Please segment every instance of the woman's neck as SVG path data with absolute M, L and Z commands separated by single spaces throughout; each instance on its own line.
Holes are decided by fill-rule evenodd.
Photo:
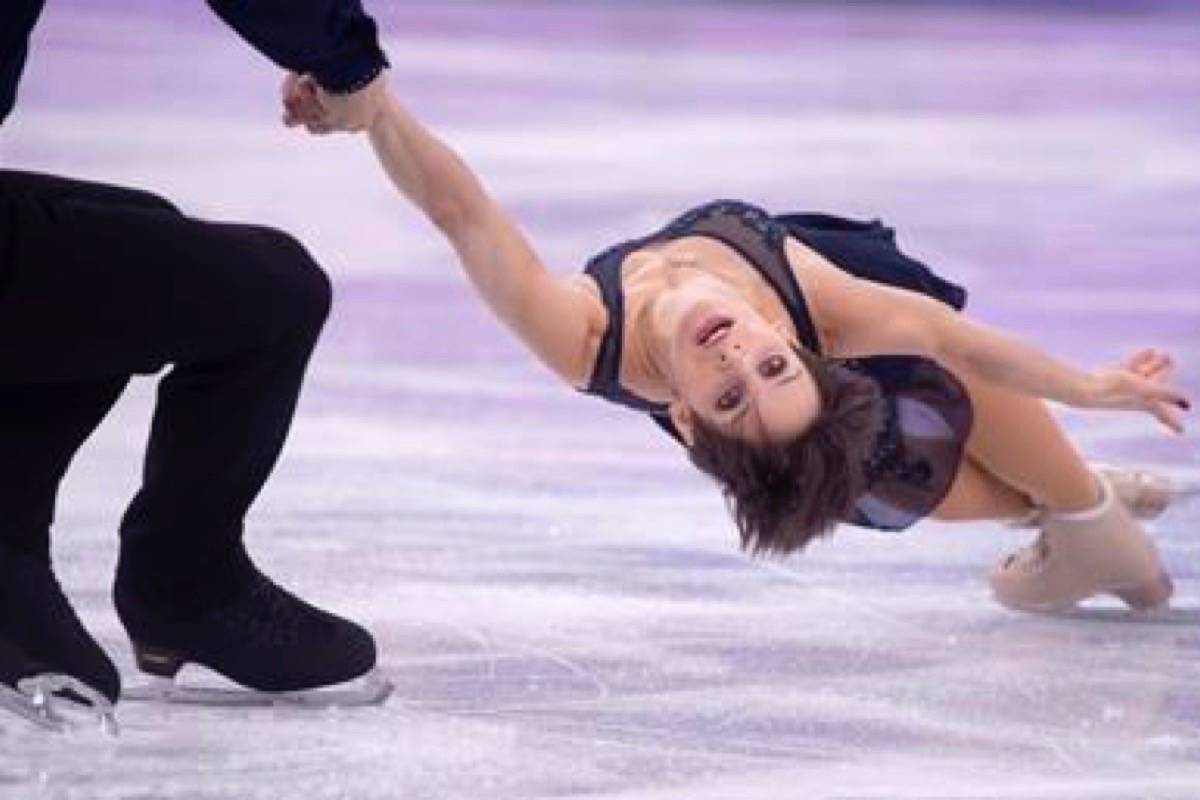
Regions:
M 669 361 L 669 342 L 659 333 L 662 329 L 661 322 L 657 319 L 655 302 L 669 286 L 668 277 L 663 271 L 648 265 L 644 267 L 634 267 L 624 281 L 626 317 L 625 339 L 622 357 L 623 380 L 629 388 L 651 400 L 667 403 L 672 397 Z

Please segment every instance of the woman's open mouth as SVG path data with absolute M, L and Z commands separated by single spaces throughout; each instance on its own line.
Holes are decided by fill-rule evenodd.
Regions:
M 695 343 L 702 347 L 708 347 L 721 341 L 733 326 L 733 321 L 731 317 L 720 315 L 714 315 L 705 318 L 696 331 Z

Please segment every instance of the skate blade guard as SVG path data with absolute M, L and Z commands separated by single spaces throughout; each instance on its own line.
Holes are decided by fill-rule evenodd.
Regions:
M 322 709 L 379 706 L 385 703 L 394 691 L 394 685 L 376 670 L 342 684 L 305 690 L 273 692 L 250 689 L 233 682 L 199 665 L 187 664 L 174 676 L 145 675 L 145 684 L 126 688 L 121 695 L 123 701 L 226 707 L 288 707 Z
M 15 688 L 0 684 L 0 708 L 16 715 L 37 728 L 60 733 L 96 728 L 109 735 L 116 736 L 119 730 L 113 705 L 100 693 L 73 677 L 56 673 L 44 673 L 21 679 Z

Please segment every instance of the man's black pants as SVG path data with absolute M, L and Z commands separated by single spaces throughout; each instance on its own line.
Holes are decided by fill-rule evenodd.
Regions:
M 273 468 L 290 426 L 307 362 L 330 307 L 329 279 L 296 240 L 281 232 L 260 226 L 212 223 L 189 218 L 165 200 L 145 192 L 42 175 L 0 170 L 0 543 L 49 559 L 49 535 L 57 487 L 75 452 L 111 408 L 131 376 L 174 366 L 160 381 L 141 487 L 122 519 L 119 578 L 149 597 L 183 599 L 239 557 L 244 516 Z

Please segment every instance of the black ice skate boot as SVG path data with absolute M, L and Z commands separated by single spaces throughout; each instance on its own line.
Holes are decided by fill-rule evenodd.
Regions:
M 63 729 L 69 726 L 68 717 L 80 712 L 98 717 L 106 731 L 116 732 L 113 709 L 121 690 L 119 674 L 112 662 L 82 625 L 53 574 L 50 564 L 32 555 L 0 545 L 0 695 L 0 705 L 46 728 Z
M 140 584 L 122 559 L 114 592 L 117 611 L 132 642 L 139 670 L 155 679 L 147 690 L 126 693 L 126 698 L 220 705 L 266 705 L 280 703 L 327 706 L 381 704 L 391 692 L 391 685 L 375 675 L 376 649 L 371 635 L 360 626 L 312 606 L 279 587 L 259 572 L 240 545 L 218 569 L 207 572 L 202 581 L 166 587 L 162 584 Z M 245 688 L 241 690 L 185 686 L 175 680 L 186 663 L 202 666 Z

